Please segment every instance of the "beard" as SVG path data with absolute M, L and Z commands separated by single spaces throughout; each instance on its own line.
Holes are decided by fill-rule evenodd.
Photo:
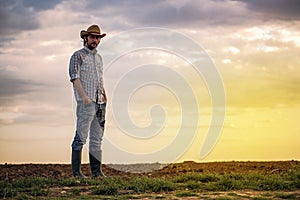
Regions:
M 98 46 L 97 43 L 93 42 L 92 43 L 87 45 L 87 47 L 91 50 L 93 50 Z M 95 46 L 92 46 L 93 45 Z

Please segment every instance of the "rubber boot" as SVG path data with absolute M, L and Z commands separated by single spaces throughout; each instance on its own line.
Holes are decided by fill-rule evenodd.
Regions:
M 94 178 L 99 177 L 106 177 L 102 171 L 101 155 L 101 151 L 92 151 L 94 152 L 89 152 L 89 157 L 90 165 L 92 173 L 92 177 Z
M 86 178 L 82 173 L 81 170 L 81 152 L 83 151 L 79 150 L 72 150 L 72 172 L 74 177 L 83 178 L 81 179 Z

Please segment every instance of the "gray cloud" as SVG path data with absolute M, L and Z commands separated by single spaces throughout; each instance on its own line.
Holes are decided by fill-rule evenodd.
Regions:
M 16 35 L 21 31 L 25 30 L 29 30 L 38 29 L 39 25 L 37 13 L 43 10 L 51 9 L 62 0 L 47 1 L 31 0 L 0 0 L 0 25 L 1 27 L 0 31 L 0 35 L 5 36 L 12 34 Z
M 259 21 L 266 20 L 280 19 L 279 16 L 285 19 L 287 19 L 294 15 L 294 17 L 300 15 L 296 11 L 299 6 L 297 2 L 292 0 L 286 0 L 287 4 L 279 3 L 285 1 L 275 0 L 274 6 L 270 0 L 265 1 L 227 0 L 213 0 L 209 1 L 205 0 L 194 1 L 190 0 L 184 1 L 176 1 L 156 0 L 150 1 L 130 0 L 103 0 L 99 1 L 95 0 L 81 1 L 63 0 L 62 7 L 75 13 L 78 13 L 79 18 L 73 19 L 78 23 L 84 24 L 88 22 L 98 23 L 107 30 L 125 30 L 140 27 L 146 27 L 153 26 L 171 28 L 186 28 L 201 29 L 216 26 L 232 26 L 251 25 Z M 15 3 L 22 5 L 28 16 L 25 17 L 35 16 L 37 12 L 52 8 L 58 3 L 58 0 L 50 3 L 42 1 L 27 0 L 22 3 Z M 29 30 L 39 26 L 37 19 L 32 19 L 30 26 L 26 26 Z M 27 19 L 25 24 L 29 23 Z
M 282 20 L 299 19 L 300 15 L 300 0 L 248 0 L 227 0 L 223 1 L 217 0 L 205 1 L 207 0 L 191 1 L 166 1 L 162 0 L 148 1 L 129 0 L 99 1 L 93 0 L 86 2 L 85 6 L 81 9 L 90 11 L 91 15 L 97 16 L 106 23 L 106 19 L 110 19 L 109 23 L 113 23 L 115 29 L 117 23 L 117 26 L 123 28 L 122 23 L 130 28 L 145 26 L 161 26 L 170 27 L 201 28 L 209 26 L 222 25 L 220 26 L 244 25 L 248 25 L 258 20 L 272 20 L 277 19 Z
M 240 24 L 246 22 L 246 18 L 236 9 L 240 9 L 238 8 L 230 6 L 226 1 L 221 2 L 217 2 L 211 1 L 207 3 L 209 1 L 201 1 L 193 2 L 191 1 L 179 6 L 177 6 L 166 3 L 160 5 L 154 6 L 154 9 L 149 9 L 143 12 L 140 17 L 135 18 L 142 24 L 144 23 L 152 25 L 165 25 L 186 26 L 193 27 L 197 26 L 201 27 L 205 24 L 209 25 L 220 24 L 225 25 Z
M 134 9 L 138 8 L 144 10 L 142 9 L 146 7 L 151 8 L 148 6 L 154 6 L 161 3 L 161 2 L 165 2 L 162 0 L 142 1 L 138 0 L 100 0 L 102 1 L 95 0 L 91 0 L 87 2 L 86 7 L 86 8 L 91 9 L 97 9 L 102 8 L 104 9 L 108 7 L 111 8 L 117 8 L 115 7 L 122 8 L 129 7 L 130 9 Z
M 238 2 L 233 3 L 229 0 L 221 1 L 216 0 L 212 1 L 201 0 L 197 1 L 166 1 L 162 0 L 148 1 L 140 1 L 136 0 L 130 1 L 126 0 L 122 1 L 118 0 L 112 1 L 88 1 L 83 10 L 90 10 L 91 15 L 100 17 L 98 19 L 109 19 L 109 23 L 114 24 L 114 30 L 116 26 L 121 28 L 129 28 L 153 26 L 162 26 L 171 28 L 175 27 L 178 28 L 182 27 L 187 28 L 200 28 L 217 25 L 234 25 L 249 24 L 249 14 L 244 3 Z M 105 24 L 107 20 L 103 20 Z
M 15 34 L 24 30 L 31 30 L 39 28 L 39 24 L 38 13 L 55 7 L 60 2 L 65 1 L 67 6 L 76 12 L 83 13 L 98 17 L 102 24 L 112 24 L 113 28 L 119 27 L 120 29 L 147 26 L 184 27 L 188 28 L 191 27 L 200 28 L 209 25 L 238 25 L 251 23 L 251 19 L 265 15 L 268 17 L 276 17 L 280 19 L 299 19 L 300 15 L 300 2 L 297 0 L 266 0 L 262 1 L 258 0 L 231 0 L 221 1 L 217 0 L 207 1 L 203 0 L 195 1 L 172 1 L 156 0 L 152 1 L 126 0 L 105 0 L 101 1 L 93 0 L 82 2 L 78 5 L 79 2 L 64 0 L 43 1 L 35 0 L 0 0 L 0 24 L 1 26 L 0 35 L 7 37 L 10 34 Z
M 48 1 L 32 0 L 23 0 L 23 3 L 25 7 L 33 8 L 34 10 L 38 11 L 51 9 L 61 2 L 63 0 L 54 0 Z
M 16 100 L 21 96 L 28 93 L 37 90 L 40 86 L 41 88 L 41 84 L 28 79 L 21 78 L 9 71 L 3 70 L 0 69 L 0 86 L 1 84 L 0 91 L 0 104 L 3 105 L 7 105 L 12 103 Z
M 47 82 L 47 79 L 39 80 L 34 77 L 26 76 L 25 71 L 19 71 L 18 69 L 0 66 L 0 114 L 4 113 L 0 118 L 0 126 L 14 123 L 15 124 L 42 124 L 48 126 L 58 126 L 72 123 L 72 107 L 71 90 L 67 87 L 63 87 L 54 82 Z M 7 112 L 11 114 L 4 114 Z
M 16 34 L 20 32 L 18 31 L 25 30 L 29 30 L 37 28 L 38 26 L 37 20 L 35 18 L 35 13 L 29 10 L 31 9 L 24 7 L 23 6 L 21 2 L 22 1 L 1 1 L 0 8 L 0 23 L 1 27 L 0 34 L 3 35 Z
M 255 12 L 259 12 L 265 15 L 272 17 L 276 17 L 276 18 L 285 20 L 296 19 L 296 20 L 300 19 L 300 11 L 299 13 L 300 7 L 300 1 L 298 0 L 237 0 L 243 2 L 244 2 L 249 9 L 250 10 Z

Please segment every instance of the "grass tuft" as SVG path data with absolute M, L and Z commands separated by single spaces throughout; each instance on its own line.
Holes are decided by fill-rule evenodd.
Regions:
M 198 193 L 208 191 L 220 192 L 227 191 L 246 190 L 267 191 L 264 196 L 256 198 L 265 199 L 271 197 L 286 199 L 296 199 L 300 197 L 293 193 L 281 192 L 282 191 L 294 191 L 300 189 L 300 168 L 295 168 L 287 172 L 278 173 L 274 174 L 248 173 L 241 174 L 237 173 L 220 174 L 206 173 L 208 174 L 192 172 L 170 178 L 150 178 L 146 176 L 142 177 L 134 176 L 125 178 L 119 177 L 111 177 L 100 179 L 82 179 L 66 178 L 56 179 L 36 177 L 28 178 L 21 178 L 12 182 L 0 181 L 0 198 L 25 199 L 30 199 L 43 198 L 47 199 L 55 192 L 52 188 L 61 188 L 66 187 L 70 188 L 67 198 L 75 199 L 80 198 L 84 198 L 88 199 L 93 197 L 93 195 L 99 198 L 109 198 L 113 195 L 113 198 L 129 195 L 133 198 L 136 194 L 138 196 L 148 194 L 165 194 L 174 191 L 175 197 L 193 196 L 197 196 Z M 80 195 L 83 187 L 85 190 L 84 195 Z M 63 198 L 63 195 L 56 191 L 58 196 Z M 229 193 L 232 198 L 234 197 L 234 193 Z M 230 198 L 228 197 L 219 197 L 222 198 Z M 273 193 L 275 191 L 280 193 Z
M 198 194 L 194 192 L 190 191 L 179 191 L 175 193 L 175 196 L 178 197 L 187 197 L 194 196 L 198 196 Z
M 112 185 L 100 185 L 102 186 L 98 186 L 92 189 L 92 194 L 98 195 L 113 196 L 118 194 L 118 188 L 116 186 Z

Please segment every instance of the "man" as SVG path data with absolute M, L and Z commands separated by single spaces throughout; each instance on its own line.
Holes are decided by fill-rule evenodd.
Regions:
M 96 49 L 100 42 L 100 41 L 106 34 L 102 34 L 98 25 L 91 25 L 86 31 L 82 30 L 80 34 L 81 37 L 84 41 L 84 47 L 73 54 L 70 59 L 69 70 L 70 80 L 73 84 L 73 89 L 77 104 L 76 116 L 77 117 L 75 137 L 72 143 L 72 155 L 71 159 L 72 167 L 72 172 L 74 177 L 85 178 L 80 169 L 81 163 L 81 155 L 83 146 L 86 142 L 89 133 L 89 157 L 90 165 L 93 177 L 105 176 L 102 171 L 101 164 L 102 157 L 101 144 L 104 131 L 104 124 L 105 106 L 106 98 L 103 86 L 103 65 L 101 56 L 98 54 Z

